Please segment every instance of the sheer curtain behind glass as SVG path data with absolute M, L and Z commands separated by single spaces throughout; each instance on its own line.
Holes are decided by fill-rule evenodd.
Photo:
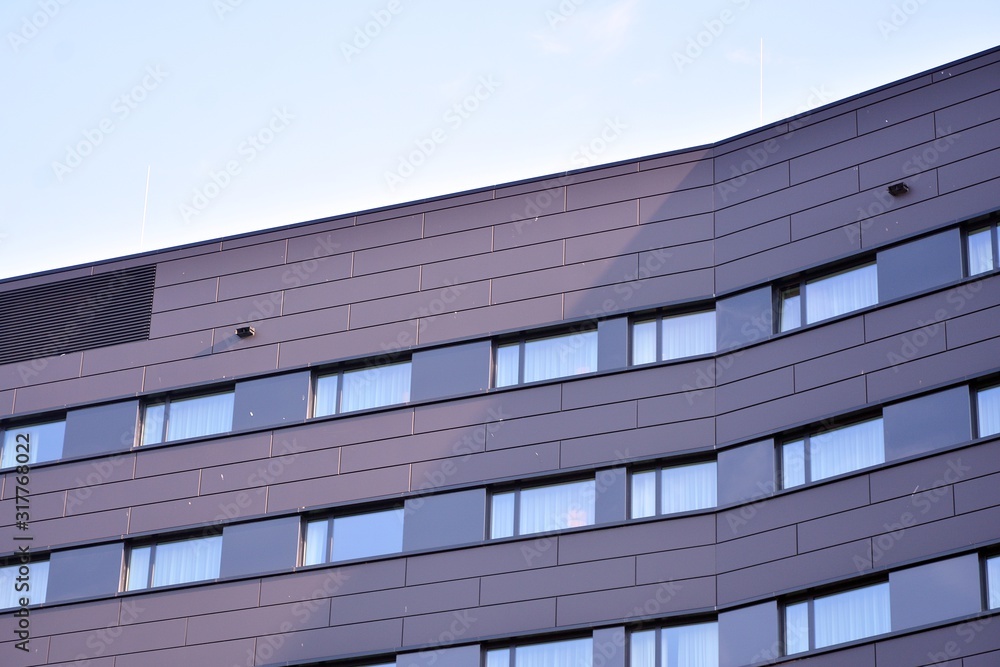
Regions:
M 341 403 L 341 411 L 345 412 L 408 402 L 410 392 L 411 366 L 410 362 L 400 363 L 345 372 L 343 376 L 343 383 Z
M 31 464 L 58 459 L 62 455 L 65 426 L 65 420 L 61 420 L 46 423 L 20 427 L 12 427 L 4 432 L 4 436 L 0 466 L 5 468 L 20 465 L 17 461 L 18 453 L 27 454 L 28 458 L 27 464 Z M 19 443 L 27 443 L 27 451 L 18 452 L 17 447 Z M 19 441 L 18 436 L 22 436 Z
M 591 480 L 521 490 L 520 501 L 519 535 L 593 524 L 595 509 L 595 482 Z
M 877 268 L 874 263 L 865 266 L 848 270 L 829 276 L 811 281 L 806 284 L 806 315 L 807 323 L 813 323 L 877 303 L 878 298 L 877 275 Z
M 657 361 L 656 354 L 656 342 L 657 320 L 649 320 L 634 323 L 632 329 L 632 364 L 635 365 L 650 363 Z
M 29 600 L 28 604 L 40 604 L 45 602 L 47 593 L 47 584 L 49 565 L 49 561 L 36 561 L 28 564 L 29 571 L 28 575 L 29 579 L 27 583 L 31 589 L 27 591 L 18 591 L 15 587 L 18 583 L 17 578 L 21 576 L 19 570 L 20 564 L 0 568 L 0 609 L 16 608 L 20 606 L 20 598 L 25 596 Z
M 891 624 L 890 619 L 889 584 L 884 583 L 815 599 L 813 605 L 816 649 L 853 640 L 889 632 Z
M 661 654 L 663 667 L 718 667 L 718 639 L 717 622 L 708 623 L 661 629 Z
M 592 637 L 573 640 L 523 646 L 515 648 L 515 667 L 588 667 L 592 664 L 593 652 Z
M 717 484 L 716 461 L 666 468 L 662 469 L 661 512 L 665 514 L 715 507 L 717 495 Z
M 988 588 L 988 608 L 993 609 L 1000 608 L 1000 557 L 995 557 L 988 560 L 986 564 Z
M 631 474 L 631 518 L 641 518 L 654 516 L 656 512 L 656 470 L 650 470 Z
M 646 630 L 648 631 L 632 632 L 630 640 L 630 667 L 656 667 L 655 630 Z
M 1000 386 L 980 390 L 977 394 L 978 432 L 979 437 L 985 437 L 1000 433 Z
M 187 399 L 181 399 L 170 402 L 167 420 L 167 441 L 209 435 L 228 431 L 232 429 L 233 402 L 234 396 L 232 391 L 218 394 Z
M 211 537 L 160 544 L 156 545 L 153 567 L 153 576 L 152 587 L 218 578 L 221 558 L 222 536 Z
M 993 269 L 994 263 L 992 245 L 992 232 L 990 227 L 987 227 L 971 231 L 967 234 L 969 275 L 973 276 Z
M 668 360 L 714 352 L 716 340 L 716 321 L 715 310 L 662 318 L 662 354 L 663 360 Z
M 882 419 L 880 418 L 814 435 L 810 439 L 810 468 L 812 481 L 882 463 L 884 462 L 884 452 Z
M 524 343 L 524 383 L 593 372 L 597 371 L 597 331 L 590 331 L 530 341 Z

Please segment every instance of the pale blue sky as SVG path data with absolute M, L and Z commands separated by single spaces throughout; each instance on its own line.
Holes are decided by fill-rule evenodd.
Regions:
M 515 0 L 503 3 L 393 0 L 4 0 L 0 5 L 0 90 L 4 91 L 0 187 L 0 278 L 329 216 L 698 145 L 760 126 L 759 40 L 764 44 L 763 118 L 765 124 L 986 49 L 1000 42 L 1000 4 L 993 0 L 842 0 L 836 3 L 787 0 L 656 1 L 652 0 Z M 147 167 L 150 174 L 145 230 L 142 224 Z

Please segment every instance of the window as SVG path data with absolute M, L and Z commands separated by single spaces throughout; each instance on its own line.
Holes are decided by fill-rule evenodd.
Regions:
M 997 230 L 997 224 L 991 224 L 968 230 L 966 237 L 967 267 L 967 275 L 971 276 L 990 271 L 997 268 L 998 247 Z
M 983 389 L 977 391 L 977 403 L 978 437 L 985 437 L 1000 433 L 1000 385 Z
M 987 609 L 994 609 L 1000 608 L 1000 555 L 986 560 L 985 564 L 986 568 L 987 592 Z
M 314 414 L 317 417 L 408 402 L 410 395 L 411 361 L 338 372 L 320 376 L 316 379 Z
M 527 488 L 493 494 L 491 508 L 490 531 L 491 538 L 501 538 L 589 525 L 594 524 L 595 510 L 595 480 L 588 480 Z
M 28 599 L 28 604 L 40 604 L 46 601 L 49 566 L 48 560 L 0 567 L 0 609 L 16 608 L 21 606 L 19 601 L 22 597 Z
M 503 344 L 496 348 L 494 386 L 500 387 L 570 376 L 597 371 L 597 357 L 598 337 L 596 329 L 580 332 Z
M 485 667 L 591 667 L 593 658 L 593 639 L 588 637 L 584 638 L 545 643 L 533 644 L 488 650 L 486 654 Z
M 717 667 L 719 658 L 717 622 L 710 622 L 683 626 L 662 628 L 631 633 L 629 648 L 630 667 Z
M 126 590 L 137 590 L 154 587 L 186 583 L 218 578 L 220 568 L 222 544 L 222 536 L 188 539 L 135 547 L 131 549 L 127 577 Z
M 62 457 L 65 428 L 65 419 L 55 421 L 17 426 L 7 426 L 3 433 L 2 455 L 0 455 L 0 467 L 5 468 L 54 460 Z
M 714 310 L 660 317 L 633 322 L 632 328 L 632 365 L 649 363 L 659 360 L 668 360 L 716 352 L 716 315 Z
M 786 605 L 784 611 L 784 634 L 785 654 L 789 655 L 889 632 L 891 628 L 889 590 L 888 581 L 877 584 Z
M 631 474 L 631 518 L 649 517 L 658 514 L 667 514 L 716 507 L 717 501 L 717 482 L 716 461 L 638 471 Z
M 778 323 L 780 332 L 791 330 L 805 324 L 811 324 L 875 304 L 878 300 L 877 266 L 874 262 L 860 267 L 856 267 L 787 287 L 780 291 L 778 302 Z
M 884 463 L 883 423 L 880 417 L 874 419 L 813 434 L 783 444 L 781 450 L 781 473 L 783 489 L 793 487 L 847 472 Z
M 234 396 L 234 392 L 230 391 L 179 399 L 166 398 L 162 401 L 148 404 L 144 412 L 142 445 L 147 445 L 232 431 Z
M 315 520 L 307 522 L 303 561 L 303 565 L 309 565 L 355 559 L 400 552 L 402 548 L 404 513 L 402 507 L 389 510 Z

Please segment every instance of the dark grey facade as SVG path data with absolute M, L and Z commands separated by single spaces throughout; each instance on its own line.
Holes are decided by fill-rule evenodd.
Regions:
M 921 666 L 985 667 L 1000 664 L 1000 530 L 1000 451 L 991 391 L 1000 384 L 1000 47 L 714 145 L 1 282 L 0 417 L 7 449 L 23 434 L 41 458 L 18 470 L 14 450 L 5 451 L 0 513 L 0 569 L 19 566 L 18 549 L 28 548 L 33 582 L 45 577 L 44 601 L 0 613 L 0 664 L 111 667 L 198 665 L 369 665 L 478 667 L 510 648 L 509 665 L 523 665 L 516 648 L 574 639 L 591 640 L 593 667 L 636 665 L 638 633 L 698 626 L 713 632 L 718 662 L 663 646 L 655 664 Z M 862 589 L 881 601 L 856 630 L 829 629 L 862 613 L 843 600 Z M 33 330 L 31 318 L 67 303 L 63 316 Z M 809 637 L 791 637 L 797 612 L 806 614 Z

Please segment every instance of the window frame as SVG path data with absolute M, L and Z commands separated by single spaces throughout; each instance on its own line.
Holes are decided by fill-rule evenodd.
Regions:
M 504 539 L 516 539 L 531 535 L 538 535 L 571 529 L 582 528 L 596 525 L 596 472 L 588 477 L 576 477 L 553 482 L 533 484 L 520 484 L 513 486 L 501 486 L 490 490 L 488 498 L 486 522 L 487 542 Z M 579 483 L 588 481 L 593 485 L 592 498 L 593 506 L 590 517 L 591 522 L 578 526 L 572 526 L 524 533 L 520 532 L 520 523 L 522 499 L 522 492 Z M 513 493 L 512 520 L 512 534 L 498 537 L 493 537 L 493 519 L 495 514 L 494 497 Z
M 998 222 L 991 217 L 979 223 L 968 225 L 963 231 L 962 236 L 963 274 L 964 278 L 973 278 L 977 276 L 984 276 L 1000 268 L 1000 239 L 998 239 Z M 990 240 L 991 262 L 990 268 L 973 274 L 971 270 L 971 256 L 969 242 L 970 235 L 985 230 L 989 233 Z
M 696 512 L 718 508 L 718 462 L 716 458 L 700 459 L 681 462 L 660 462 L 654 465 L 642 465 L 628 471 L 627 504 L 628 520 L 634 520 L 651 519 L 659 517 L 671 516 L 688 512 Z M 716 483 L 714 504 L 705 507 L 680 510 L 673 512 L 664 512 L 662 503 L 663 497 L 663 472 L 667 470 L 706 465 L 714 463 L 714 468 Z M 633 504 L 635 496 L 633 479 L 635 475 L 650 472 L 654 473 L 654 513 L 646 516 L 634 517 Z
M 65 447 L 65 432 L 67 419 L 65 413 L 60 417 L 55 419 L 51 416 L 10 423 L 4 423 L 0 428 L 0 469 L 7 470 L 13 470 L 20 466 L 32 466 L 62 460 Z M 7 455 L 7 433 L 14 432 L 54 424 L 62 424 L 58 455 L 49 458 L 30 460 L 24 463 L 18 462 L 17 457 L 21 454 L 20 447 L 25 443 L 19 443 L 17 434 L 13 439 L 14 451 L 10 465 L 3 464 L 3 460 Z M 28 454 L 30 458 L 35 446 L 28 438 Z
M 230 395 L 235 409 L 235 386 L 230 386 L 226 389 L 218 388 L 209 390 L 174 395 L 170 394 L 156 398 L 147 399 L 142 403 L 141 420 L 136 447 L 151 447 L 201 438 L 225 435 L 233 431 L 234 409 L 231 409 L 229 419 L 229 427 L 221 431 L 207 433 L 181 438 L 168 439 L 167 436 L 169 427 L 171 406 L 173 403 L 225 395 Z M 163 415 L 161 420 L 159 440 L 152 442 L 146 443 L 147 427 L 149 422 L 148 411 L 150 407 L 163 406 Z
M 628 350 L 628 367 L 638 367 L 663 362 L 677 361 L 683 359 L 691 359 L 708 355 L 715 355 L 718 351 L 718 325 L 716 304 L 712 302 L 710 307 L 703 303 L 699 306 L 686 307 L 680 310 L 662 311 L 633 316 L 629 321 Z M 711 350 L 691 355 L 664 358 L 663 334 L 664 330 L 664 320 L 699 315 L 705 315 L 709 313 L 713 315 L 713 336 L 711 342 Z M 655 346 L 654 359 L 651 361 L 635 362 L 636 347 L 635 342 L 635 329 L 638 325 L 650 323 L 655 321 Z
M 835 319 L 874 306 L 878 304 L 878 270 L 877 258 L 873 256 L 862 261 L 838 266 L 832 269 L 821 272 L 804 274 L 793 280 L 776 283 L 773 290 L 772 303 L 774 327 L 773 334 L 780 334 L 801 329 L 805 327 Z M 864 269 L 872 266 L 875 270 L 875 280 L 876 300 L 872 303 L 828 317 L 810 322 L 807 317 L 808 297 L 808 284 L 850 272 Z M 787 328 L 783 328 L 785 294 L 794 290 L 799 301 L 798 308 L 798 325 Z
M 560 330 L 523 334 L 517 337 L 500 338 L 493 343 L 490 384 L 491 389 L 500 389 L 576 377 L 589 375 L 598 371 L 599 353 L 599 337 L 597 325 L 593 325 L 574 329 L 568 331 L 564 329 Z M 529 343 L 551 339 L 563 338 L 567 339 L 584 334 L 592 334 L 594 338 L 595 357 L 593 366 L 593 370 L 565 375 L 559 375 L 525 382 L 525 347 Z M 518 363 L 516 382 L 498 385 L 500 365 L 499 357 L 501 348 L 516 347 L 517 351 Z
M 885 464 L 885 428 L 884 415 L 879 412 L 853 417 L 846 423 L 838 423 L 831 425 L 814 425 L 801 430 L 792 431 L 783 437 L 776 437 L 776 477 L 781 491 L 800 488 L 826 480 Z M 882 431 L 882 461 L 871 465 L 853 469 L 815 479 L 812 478 L 811 461 L 811 439 L 816 437 L 876 420 L 881 423 Z M 786 453 L 785 446 L 802 440 L 803 446 L 803 483 L 788 486 L 786 481 L 785 468 Z
M 391 505 L 368 510 L 333 514 L 320 514 L 303 517 L 300 542 L 300 553 L 298 561 L 301 567 L 312 567 L 363 559 L 376 558 L 403 553 L 403 544 L 405 521 L 405 505 Z M 354 558 L 333 560 L 334 521 L 378 514 L 385 514 L 390 512 L 399 512 L 399 532 L 400 550 L 394 551 L 361 555 Z M 322 561 L 307 564 L 306 559 L 309 546 L 308 539 L 309 525 L 325 523 L 325 531 Z
M 804 657 L 808 652 L 867 640 L 873 637 L 878 637 L 892 632 L 891 621 L 891 608 L 892 604 L 889 577 L 878 578 L 860 583 L 855 581 L 806 596 L 798 595 L 779 602 L 779 644 L 782 657 Z M 885 586 L 888 607 L 887 611 L 890 616 L 889 629 L 884 632 L 855 638 L 838 643 L 825 645 L 821 647 L 816 647 L 816 633 L 815 600 L 847 594 L 876 586 Z M 787 608 L 803 603 L 807 604 L 807 648 L 793 653 L 788 653 L 788 631 Z
M 321 418 L 347 414 L 359 413 L 368 410 L 373 410 L 408 404 L 411 400 L 412 392 L 412 357 L 381 364 L 350 365 L 318 371 L 314 373 L 310 385 L 309 418 Z M 344 411 L 343 406 L 344 384 L 344 376 L 347 374 L 404 365 L 409 366 L 410 376 L 409 387 L 406 392 L 406 398 L 402 401 L 375 405 Z M 320 414 L 318 410 L 321 393 L 319 389 L 321 380 L 336 377 L 336 387 L 333 399 L 334 411 Z
M 122 569 L 122 580 L 120 588 L 122 592 L 132 592 L 166 588 L 173 586 L 180 586 L 218 580 L 221 576 L 223 535 L 221 531 L 214 534 L 191 535 L 180 537 L 149 541 L 139 541 L 127 546 L 126 555 Z M 158 547 L 176 544 L 182 542 L 193 542 L 200 540 L 218 540 L 219 559 L 217 565 L 218 573 L 213 577 L 181 581 L 158 585 L 153 584 L 155 574 L 156 554 Z M 132 588 L 130 584 L 133 568 L 133 554 L 138 550 L 149 548 L 148 560 L 146 565 L 145 586 Z

